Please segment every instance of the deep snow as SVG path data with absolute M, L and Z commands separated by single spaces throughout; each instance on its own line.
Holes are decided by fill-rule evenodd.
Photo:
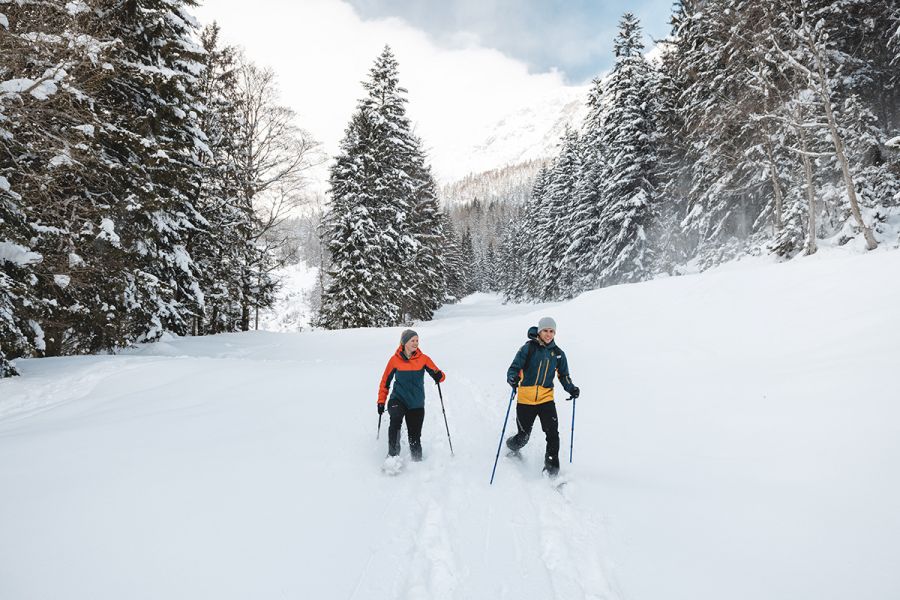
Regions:
M 435 386 L 428 384 L 423 461 L 394 478 L 381 474 L 387 428 L 376 443 L 376 385 L 401 328 L 291 334 L 269 332 L 169 340 L 113 356 L 18 361 L 23 377 L 0 381 L 0 599 L 349 598 L 599 598 L 631 600 L 900 598 L 900 415 L 896 380 L 900 349 L 900 251 L 859 256 L 812 257 L 780 265 L 749 261 L 707 273 L 591 292 L 565 304 L 502 307 L 494 297 L 478 295 L 440 311 L 435 321 L 416 325 L 423 348 L 449 376 L 442 388 L 456 456 L 451 458 Z M 563 464 L 569 483 L 561 495 L 539 478 L 543 437 L 536 428 L 523 465 L 502 457 L 493 487 L 488 482 L 509 395 L 504 372 L 529 326 L 546 313 L 555 317 L 575 382 L 583 391 L 577 407 L 574 465 Z M 570 404 L 558 402 L 565 461 L 568 457 Z

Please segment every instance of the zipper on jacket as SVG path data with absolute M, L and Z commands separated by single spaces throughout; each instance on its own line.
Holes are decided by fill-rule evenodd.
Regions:
M 543 365 L 539 365 L 538 375 L 535 383 L 536 383 L 535 403 L 537 403 L 539 394 L 539 388 L 543 382 L 543 378 L 541 378 L 540 373 L 541 369 Z M 549 368 L 549 358 L 546 362 L 546 367 Z M 546 369 L 545 371 L 544 378 L 546 375 Z

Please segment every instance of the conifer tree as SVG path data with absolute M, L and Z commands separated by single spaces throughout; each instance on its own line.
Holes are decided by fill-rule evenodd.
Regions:
M 200 116 L 200 127 L 208 134 L 207 150 L 197 153 L 203 172 L 197 201 L 198 209 L 204 217 L 204 225 L 188 235 L 188 250 L 195 261 L 205 301 L 205 311 L 196 318 L 193 333 L 198 334 L 236 330 L 241 312 L 240 299 L 242 295 L 241 282 L 249 215 L 242 209 L 240 181 L 235 158 L 241 154 L 240 133 L 240 110 L 235 92 L 238 87 L 238 57 L 235 48 L 220 45 L 220 27 L 215 22 L 205 28 L 201 35 L 201 42 L 205 51 L 204 69 L 199 78 L 198 87 L 206 109 Z
M 418 139 L 413 134 L 405 110 L 406 90 L 399 85 L 398 64 L 388 46 L 371 67 L 369 79 L 362 83 L 367 94 L 359 101 L 330 178 L 333 202 L 331 214 L 326 218 L 323 237 L 332 257 L 331 280 L 325 292 L 320 323 L 329 328 L 394 325 L 416 318 L 428 319 L 445 294 L 445 270 L 442 244 L 445 239 L 436 198 L 436 189 Z
M 509 299 L 515 300 L 538 301 L 546 297 L 542 279 L 542 261 L 546 259 L 546 255 L 541 251 L 540 242 L 548 232 L 545 207 L 555 161 L 540 170 L 536 178 L 531 194 L 525 205 L 522 218 L 520 246 L 521 250 L 522 274 L 521 280 L 517 286 L 518 293 Z
M 445 251 L 447 239 L 444 228 L 444 219 L 438 205 L 436 186 L 428 168 L 424 164 L 421 155 L 413 155 L 410 173 L 417 187 L 413 194 L 411 205 L 410 223 L 417 250 L 406 268 L 411 275 L 411 289 L 410 302 L 403 312 L 411 318 L 417 320 L 430 320 L 434 311 L 441 306 L 447 295 L 447 267 L 445 257 Z
M 604 284 L 641 280 L 649 276 L 654 265 L 653 250 L 648 243 L 648 231 L 652 224 L 656 187 L 654 179 L 657 159 L 654 142 L 654 117 L 652 110 L 653 73 L 643 54 L 640 25 L 632 14 L 626 13 L 620 22 L 620 30 L 615 43 L 616 60 L 606 91 L 609 107 L 601 140 L 606 153 L 603 191 L 604 208 L 601 218 L 603 244 L 599 250 L 602 256 L 600 279 Z
M 467 266 L 463 256 L 461 239 L 447 213 L 441 213 L 440 217 L 443 222 L 445 257 L 446 283 L 446 301 L 450 303 L 458 302 L 468 293 L 466 279 Z
M 375 208 L 380 200 L 376 194 L 378 189 L 379 165 L 374 159 L 374 127 L 370 120 L 368 111 L 358 110 L 354 115 L 341 143 L 341 150 L 331 171 L 330 178 L 332 205 L 323 222 L 323 245 L 330 255 L 329 281 L 325 288 L 319 325 L 331 329 L 379 326 L 396 322 L 399 315 L 399 307 L 391 290 L 393 283 L 385 266 L 391 260 L 383 243 L 385 234 L 379 221 L 380 214 Z
M 472 235 L 470 230 L 466 229 L 463 234 L 461 240 L 461 248 L 460 252 L 463 260 L 465 279 L 465 295 L 471 294 L 479 290 L 478 283 L 478 275 L 476 265 L 476 257 L 472 239 Z
M 599 78 L 595 78 L 588 95 L 587 104 L 588 110 L 576 150 L 578 154 L 577 171 L 575 175 L 575 186 L 572 193 L 573 205 L 568 219 L 571 224 L 570 244 L 565 250 L 562 258 L 563 266 L 569 280 L 567 288 L 569 295 L 575 295 L 596 285 L 601 266 L 601 255 L 599 251 L 603 244 L 601 225 L 601 217 L 604 199 L 602 195 L 605 163 L 605 149 L 603 145 L 603 134 L 605 111 L 603 85 Z
M 543 200 L 538 210 L 538 220 L 535 224 L 536 237 L 534 243 L 535 248 L 531 255 L 535 261 L 534 270 L 540 292 L 539 298 L 543 300 L 555 300 L 570 297 L 573 275 L 565 260 L 565 254 L 571 243 L 574 224 L 572 218 L 576 203 L 577 178 L 581 170 L 581 158 L 578 131 L 568 127 L 561 140 L 560 153 L 549 173 L 543 192 Z

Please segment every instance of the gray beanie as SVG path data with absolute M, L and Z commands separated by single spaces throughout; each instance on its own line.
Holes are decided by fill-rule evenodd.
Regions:
M 400 341 L 401 345 L 405 345 L 411 338 L 419 336 L 416 332 L 410 329 L 406 329 L 408 330 L 403 331 L 401 335 Z
M 555 333 L 556 329 L 556 323 L 554 319 L 550 317 L 544 317 L 539 320 L 538 325 L 538 331 L 541 331 L 545 329 L 552 329 Z

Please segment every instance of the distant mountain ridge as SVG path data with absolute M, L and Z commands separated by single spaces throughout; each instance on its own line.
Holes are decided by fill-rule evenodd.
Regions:
M 483 204 L 488 204 L 499 200 L 521 205 L 529 197 L 535 177 L 541 168 L 549 163 L 551 157 L 531 160 L 478 173 L 473 173 L 455 182 L 439 187 L 439 197 L 445 208 L 471 203 L 477 199 Z
M 488 178 L 493 179 L 502 172 L 516 177 L 525 172 L 536 172 L 543 163 L 557 154 L 559 141 L 567 125 L 578 128 L 585 117 L 588 87 L 567 87 L 554 94 L 535 101 L 528 106 L 515 111 L 498 121 L 486 131 L 483 137 L 473 145 L 465 142 L 435 152 L 441 160 L 434 161 L 442 167 L 434 167 L 435 174 L 443 190 L 453 190 L 449 195 L 441 198 L 452 202 L 458 199 L 457 191 L 472 185 L 479 175 L 489 173 Z

